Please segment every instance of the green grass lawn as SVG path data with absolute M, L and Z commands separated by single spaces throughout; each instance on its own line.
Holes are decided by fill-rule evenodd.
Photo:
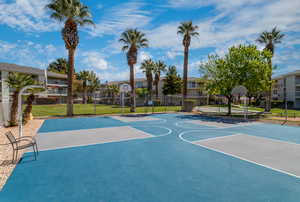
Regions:
M 66 104 L 57 104 L 53 105 L 33 105 L 32 113 L 34 117 L 49 116 L 61 116 L 66 115 Z M 169 107 L 161 106 L 157 106 L 152 108 L 153 107 L 137 107 L 136 109 L 136 113 L 142 113 L 153 112 L 164 112 L 168 111 L 168 112 L 181 110 L 181 106 L 167 106 Z M 94 104 L 74 104 L 74 114 L 77 115 L 89 115 L 95 114 L 95 108 Z M 102 105 L 98 104 L 97 106 L 96 104 L 96 114 L 117 114 L 122 113 L 122 108 L 119 107 L 121 106 L 111 105 Z M 124 109 L 124 113 L 130 113 L 130 109 L 129 107 L 125 107 Z

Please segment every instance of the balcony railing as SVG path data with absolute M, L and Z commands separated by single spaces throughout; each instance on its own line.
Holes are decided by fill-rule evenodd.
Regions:
M 296 97 L 300 97 L 300 91 L 296 91 L 295 94 Z
M 48 79 L 48 82 L 47 80 L 48 84 L 53 85 L 67 85 L 67 81 L 65 80 L 60 80 L 52 79 Z
M 53 94 L 58 95 L 63 95 L 67 94 L 67 89 L 48 89 L 47 92 L 48 94 L 52 94 L 53 96 Z
M 300 84 L 300 79 L 295 79 L 295 84 L 298 85 Z

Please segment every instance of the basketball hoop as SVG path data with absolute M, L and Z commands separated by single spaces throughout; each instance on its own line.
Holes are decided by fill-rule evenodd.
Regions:
M 19 137 L 22 137 L 23 135 L 23 122 L 22 105 L 22 94 L 26 92 L 26 90 L 31 89 L 37 88 L 40 89 L 45 89 L 46 92 L 45 95 L 47 98 L 47 70 L 44 70 L 44 81 L 39 85 L 29 85 L 22 88 L 19 93 L 18 98 L 18 114 L 19 120 L 18 118 L 19 124 Z
M 43 84 L 45 89 L 47 89 L 48 78 L 47 74 L 47 70 L 45 68 L 44 73 L 44 80 Z
M 231 92 L 231 95 L 236 96 L 246 96 L 248 92 L 247 88 L 241 85 L 234 87 Z
M 44 81 L 41 82 L 41 84 L 42 88 L 46 89 L 42 92 L 38 94 L 38 97 L 41 98 L 48 98 L 48 93 L 47 82 L 48 84 L 47 80 L 48 82 L 47 77 L 47 70 L 44 70 Z
M 124 113 L 124 109 L 125 101 L 124 102 L 125 97 L 125 93 L 127 93 L 131 91 L 131 86 L 128 84 L 121 84 L 119 88 L 120 92 L 120 96 L 122 108 L 122 113 Z
M 131 91 L 131 86 L 128 84 L 124 84 L 120 85 L 120 92 L 122 93 L 126 93 Z

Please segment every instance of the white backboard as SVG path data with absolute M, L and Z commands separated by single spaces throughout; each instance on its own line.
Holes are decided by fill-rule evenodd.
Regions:
M 120 92 L 122 93 L 126 93 L 131 91 L 131 86 L 128 84 L 124 84 L 120 85 Z
M 237 96 L 246 96 L 248 91 L 247 88 L 241 85 L 234 87 L 231 92 L 232 95 Z

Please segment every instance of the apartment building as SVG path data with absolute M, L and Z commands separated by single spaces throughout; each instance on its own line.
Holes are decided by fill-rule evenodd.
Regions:
M 0 79 L 1 77 L 0 84 L 0 123 L 5 122 L 9 120 L 9 113 L 11 101 L 11 96 L 14 90 L 9 87 L 6 82 L 5 82 L 10 72 L 16 72 L 33 75 L 34 79 L 38 81 L 44 81 L 45 79 L 44 70 L 36 68 L 6 63 L 0 63 Z M 36 103 L 54 103 L 65 102 L 67 94 L 67 76 L 63 74 L 59 74 L 51 72 L 47 72 L 47 81 L 48 83 L 47 94 L 44 92 L 37 93 Z
M 187 89 L 187 97 L 190 98 L 198 98 L 202 96 L 203 94 L 203 92 L 201 92 L 201 85 L 198 80 L 199 78 L 194 77 L 190 77 L 188 78 Z M 135 87 L 138 88 L 147 88 L 147 80 L 144 78 L 138 78 L 136 79 L 135 80 Z M 162 77 L 160 80 L 158 87 L 159 91 L 159 98 L 162 98 L 163 96 L 162 90 L 163 88 L 165 77 Z M 108 85 L 117 85 L 119 86 L 124 83 L 129 83 L 129 81 L 127 80 L 125 81 L 119 81 L 109 82 Z M 153 86 L 153 91 L 155 90 L 155 86 Z
M 285 88 L 286 86 L 286 98 L 288 102 L 293 106 L 290 107 L 296 108 L 300 108 L 300 69 L 296 71 L 292 72 L 278 76 L 273 78 L 274 81 L 272 91 L 272 98 L 275 100 L 284 100 Z

